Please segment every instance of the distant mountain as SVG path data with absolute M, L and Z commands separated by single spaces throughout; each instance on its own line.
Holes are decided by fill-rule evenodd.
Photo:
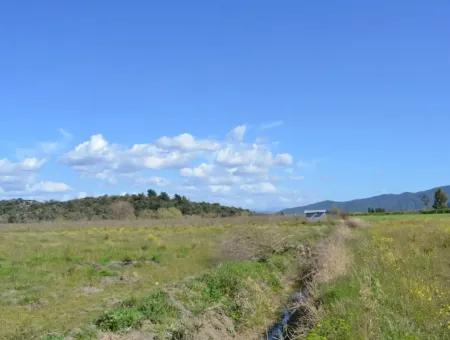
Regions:
M 367 212 L 369 208 L 381 208 L 387 211 L 413 211 L 423 209 L 424 205 L 422 198 L 425 194 L 429 199 L 430 202 L 429 207 L 433 204 L 435 192 L 439 187 L 428 190 L 414 193 L 407 192 L 400 194 L 385 194 L 368 198 L 351 200 L 352 201 L 340 202 L 332 201 L 328 200 L 304 206 L 287 209 L 283 210 L 282 213 L 287 214 L 302 214 L 306 210 L 325 209 L 329 210 L 333 208 L 337 208 L 343 211 L 350 212 Z M 447 194 L 450 198 L 450 186 L 441 187 Z

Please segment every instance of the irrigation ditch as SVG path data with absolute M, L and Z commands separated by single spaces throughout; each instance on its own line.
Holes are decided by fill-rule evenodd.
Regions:
M 268 329 L 261 339 L 272 340 L 283 340 L 304 338 L 313 327 L 317 319 L 317 312 L 320 307 L 320 301 L 314 293 L 316 288 L 319 284 L 331 281 L 344 274 L 347 270 L 351 260 L 345 244 L 347 240 L 351 237 L 351 229 L 356 228 L 354 224 L 358 221 L 351 220 L 340 223 L 332 234 L 313 248 L 302 252 L 302 259 L 305 263 L 297 283 L 295 291 L 290 297 L 286 305 L 283 309 L 278 320 Z

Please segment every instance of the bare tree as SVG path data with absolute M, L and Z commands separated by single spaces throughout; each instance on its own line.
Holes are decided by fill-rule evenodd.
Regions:
M 117 201 L 112 203 L 110 207 L 111 211 L 111 216 L 115 219 L 122 220 L 135 218 L 135 213 L 134 208 L 132 204 L 126 201 Z

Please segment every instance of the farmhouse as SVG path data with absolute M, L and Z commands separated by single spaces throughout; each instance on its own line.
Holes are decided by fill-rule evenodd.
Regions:
M 319 221 L 325 219 L 327 215 L 327 210 L 305 210 L 304 213 L 305 218 L 309 221 Z

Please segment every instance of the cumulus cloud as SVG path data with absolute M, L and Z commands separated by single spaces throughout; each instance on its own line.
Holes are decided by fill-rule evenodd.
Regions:
M 197 140 L 191 135 L 187 133 L 184 133 L 174 137 L 168 137 L 164 136 L 157 140 L 156 145 L 164 149 L 175 149 L 187 151 L 210 151 L 217 150 L 220 144 L 212 140 Z
M 111 183 L 119 183 L 119 180 L 130 180 L 137 185 L 175 186 L 183 190 L 191 189 L 198 193 L 212 193 L 214 197 L 229 198 L 234 197 L 243 198 L 239 195 L 264 195 L 277 194 L 278 190 L 275 183 L 279 177 L 273 175 L 280 168 L 284 169 L 292 165 L 294 161 L 292 155 L 285 153 L 276 153 L 272 152 L 273 144 L 257 138 L 254 142 L 245 142 L 247 129 L 246 125 L 241 125 L 234 128 L 222 139 L 200 139 L 188 133 L 184 133 L 174 136 L 166 136 L 156 139 L 153 143 L 141 144 L 136 144 L 128 146 L 111 143 L 102 134 L 97 134 L 76 146 L 62 157 L 62 161 L 84 176 L 95 178 Z M 177 169 L 180 182 L 167 180 L 163 174 L 170 173 L 170 169 Z
M 26 158 L 19 162 L 13 162 L 7 159 L 0 159 L 0 174 L 6 174 L 17 175 L 23 172 L 33 172 L 38 170 L 42 167 L 45 162 L 45 159 L 30 158 Z
M 215 167 L 211 164 L 202 163 L 202 164 L 197 167 L 189 168 L 182 168 L 180 171 L 181 176 L 186 177 L 204 178 L 208 178 L 213 172 Z
M 8 159 L 0 159 L 0 194 L 4 197 L 27 197 L 38 194 L 53 193 L 62 193 L 72 190 L 67 184 L 61 182 L 43 181 L 38 181 L 37 178 L 40 170 L 46 161 L 43 159 L 31 158 L 26 158 L 20 161 L 15 162 Z
M 237 145 L 233 144 L 228 144 L 217 152 L 216 157 L 216 162 L 224 166 L 230 167 L 237 166 L 250 166 L 264 168 L 269 168 L 273 166 L 279 165 L 283 166 L 292 164 L 293 160 L 292 156 L 288 154 L 278 154 L 274 156 L 266 145 L 258 144 L 241 144 Z
M 27 191 L 34 193 L 60 193 L 67 192 L 71 190 L 70 186 L 62 182 L 43 181 L 30 185 L 27 189 Z
M 144 188 L 149 186 L 168 187 L 164 190 L 176 192 L 190 191 L 198 200 L 210 199 L 229 204 L 241 205 L 251 201 L 256 205 L 263 201 L 267 203 L 279 201 L 279 197 L 290 197 L 283 188 L 283 181 L 301 180 L 301 176 L 294 176 L 294 160 L 291 154 L 274 152 L 275 145 L 265 138 L 257 138 L 252 141 L 247 141 L 247 125 L 238 125 L 221 138 L 199 138 L 188 133 L 183 133 L 173 136 L 163 136 L 147 143 L 141 143 L 126 145 L 115 143 L 99 133 L 89 137 L 62 154 L 63 150 L 58 142 L 49 142 L 39 143 L 18 161 L 0 158 L 0 193 L 2 197 L 18 196 L 37 197 L 68 197 L 77 193 L 68 184 L 55 180 L 42 180 L 38 174 L 48 159 L 51 164 L 52 155 L 60 153 L 59 160 L 80 174 L 82 178 L 88 177 L 94 179 L 125 188 L 130 185 L 134 187 Z M 69 132 L 60 129 L 61 139 L 69 143 L 73 137 Z M 272 122 L 259 126 L 264 129 L 280 126 L 283 122 Z M 69 193 L 62 196 L 57 194 Z
M 220 142 L 220 148 L 211 153 L 210 162 L 204 162 L 195 167 L 188 167 L 180 169 L 180 175 L 194 183 L 206 183 L 211 192 L 225 194 L 236 194 L 240 191 L 249 194 L 273 194 L 277 192 L 275 185 L 271 181 L 271 173 L 275 168 L 290 166 L 294 161 L 292 155 L 285 153 L 273 154 L 270 148 L 270 144 L 265 144 L 260 141 L 253 143 L 244 143 L 245 125 L 232 129 L 228 136 L 228 141 Z
M 110 143 L 100 134 L 90 136 L 90 139 L 80 144 L 63 156 L 62 161 L 84 175 L 96 178 L 113 183 L 117 182 L 117 177 L 122 175 L 139 172 L 145 170 L 158 170 L 170 168 L 180 168 L 196 157 L 198 153 L 208 149 L 216 147 L 214 143 L 208 144 L 210 142 L 204 141 L 197 141 L 192 136 L 185 134 L 170 139 L 166 137 L 158 140 L 156 144 L 136 144 L 129 147 Z

